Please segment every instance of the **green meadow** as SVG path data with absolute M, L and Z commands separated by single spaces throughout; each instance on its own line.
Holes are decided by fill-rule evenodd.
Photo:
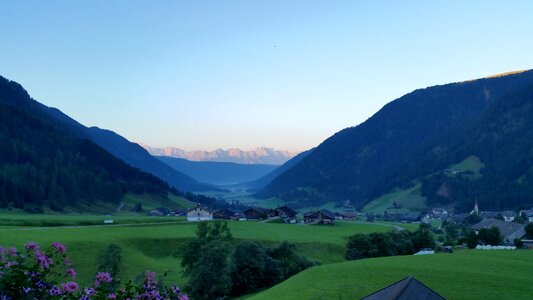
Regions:
M 122 249 L 121 275 L 123 279 L 132 278 L 144 271 L 151 270 L 161 273 L 166 270 L 170 271 L 166 282 L 184 285 L 186 281 L 181 270 L 180 252 L 186 241 L 195 236 L 196 224 L 187 222 L 183 218 L 136 216 L 47 215 L 0 214 L 0 245 L 21 247 L 30 240 L 45 246 L 57 241 L 65 244 L 78 272 L 79 282 L 84 285 L 91 283 L 92 277 L 97 270 L 96 257 L 101 250 L 111 243 L 119 245 Z M 268 245 L 273 245 L 286 240 L 297 244 L 297 251 L 311 259 L 326 264 L 344 261 L 343 255 L 348 236 L 358 233 L 383 232 L 395 229 L 394 225 L 359 222 L 339 222 L 333 226 L 267 223 L 250 221 L 229 221 L 232 234 L 236 240 L 256 240 Z M 114 219 L 117 225 L 77 226 L 86 222 L 103 223 L 103 219 Z M 68 226 L 46 227 L 37 227 L 45 224 L 62 224 Z M 26 221 L 31 223 L 27 226 Z
M 250 300 L 275 299 L 359 299 L 407 276 L 412 275 L 447 299 L 531 299 L 533 292 L 533 280 L 530 273 L 533 268 L 533 251 L 527 250 L 517 250 L 513 251 L 505 250 L 465 250 L 450 254 L 443 254 L 415 256 L 400 256 L 368 259 L 324 265 L 310 268 L 271 288 L 262 292 L 246 298 Z

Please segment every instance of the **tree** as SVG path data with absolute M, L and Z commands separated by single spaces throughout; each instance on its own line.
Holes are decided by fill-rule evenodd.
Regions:
M 354 235 L 350 236 L 347 245 L 347 250 L 345 255 L 345 259 L 352 260 L 362 259 L 368 257 L 368 253 L 372 252 L 375 247 L 371 242 L 368 235 L 359 233 Z
M 137 202 L 132 210 L 135 212 L 141 212 L 143 211 L 142 204 L 139 202 Z
M 465 235 L 465 241 L 469 249 L 472 249 L 476 247 L 478 243 L 478 237 L 476 233 L 473 230 L 469 230 Z
M 435 243 L 433 235 L 430 229 L 429 228 L 420 226 L 420 229 L 416 231 L 413 235 L 412 240 L 414 249 L 417 251 L 423 248 L 433 248 L 435 247 Z
M 492 226 L 494 227 L 488 228 L 484 228 L 480 229 L 478 235 L 479 241 L 487 245 L 500 245 L 502 242 L 502 237 L 500 231 L 498 227 Z
M 231 272 L 232 288 L 232 294 L 239 295 L 251 292 L 259 288 L 272 285 L 279 281 L 281 270 L 279 261 L 272 259 L 267 253 L 267 249 L 258 242 L 254 241 L 243 241 L 237 245 L 231 258 L 232 266 Z
M 203 247 L 212 241 L 221 241 L 230 242 L 233 238 L 228 226 L 227 227 L 227 222 L 222 222 L 218 221 L 213 223 L 203 222 L 199 222 L 197 226 L 196 235 L 197 237 L 185 244 L 181 251 L 182 260 L 181 264 L 184 268 L 185 274 L 189 274 L 192 270 L 196 261 L 201 257 Z
M 282 281 L 292 276 L 314 265 L 314 263 L 308 260 L 304 257 L 299 255 L 295 252 L 295 244 L 290 243 L 286 241 L 284 241 L 276 247 L 268 250 L 268 255 L 279 262 L 279 266 L 281 269 L 280 277 Z
M 533 223 L 528 223 L 525 227 L 525 229 L 524 227 L 526 233 L 529 238 L 533 238 Z
M 228 254 L 230 253 L 231 245 L 223 240 L 214 240 L 201 247 L 198 260 L 194 262 L 190 274 L 189 283 L 187 289 L 193 298 L 201 300 L 216 299 L 228 294 L 231 287 L 231 282 L 229 274 Z

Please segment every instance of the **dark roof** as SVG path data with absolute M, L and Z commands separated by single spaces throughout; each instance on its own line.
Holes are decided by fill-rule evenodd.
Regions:
M 451 216 L 451 218 L 454 222 L 459 223 L 463 223 L 464 221 L 469 215 L 468 213 L 463 213 L 459 214 L 455 214 Z
M 501 215 L 501 212 L 491 211 L 482 211 L 478 214 L 486 218 L 493 218 L 497 217 Z
M 225 208 L 217 210 L 212 214 L 217 215 L 221 215 L 225 216 L 232 217 L 236 215 L 236 212 L 226 208 Z
M 409 276 L 380 290 L 361 299 L 362 300 L 441 300 L 446 299 L 434 291 L 413 277 Z
M 403 220 L 408 220 L 415 221 L 420 219 L 420 216 L 418 214 L 412 213 L 408 213 L 401 215 L 400 219 L 401 218 Z
M 287 216 L 292 217 L 296 216 L 297 212 L 292 209 L 286 206 L 280 206 L 282 207 L 278 207 L 277 209 L 283 211 Z
M 254 207 L 250 208 L 244 211 L 245 214 L 247 211 L 251 211 L 253 210 L 258 212 L 262 214 L 266 213 L 270 210 L 264 208 L 258 207 Z
M 505 211 L 500 214 L 505 217 L 507 216 L 508 217 L 512 217 L 516 216 L 516 213 L 513 211 Z
M 309 211 L 305 213 L 302 215 L 305 217 L 310 217 L 316 214 L 318 212 L 314 211 Z
M 531 210 L 529 210 L 521 211 L 521 214 L 524 214 L 526 218 L 527 217 L 533 217 L 533 209 Z
M 332 212 L 326 209 L 321 209 L 318 211 L 330 218 L 335 219 L 335 213 Z
M 190 212 L 196 210 L 204 210 L 210 213 L 212 213 L 212 212 L 209 208 L 201 206 L 196 206 L 198 207 L 191 208 L 187 211 Z
M 357 212 L 336 212 L 336 215 L 344 217 L 349 218 L 357 217 L 358 216 Z
M 525 229 L 524 231 L 525 224 L 513 223 L 495 219 L 485 219 L 480 222 L 472 226 L 472 229 L 479 230 L 485 228 L 497 227 L 500 231 L 501 234 L 505 237 L 521 237 L 525 235 Z

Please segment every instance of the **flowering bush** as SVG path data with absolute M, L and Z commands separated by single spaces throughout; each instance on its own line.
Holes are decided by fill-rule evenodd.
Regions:
M 62 299 L 67 300 L 74 299 L 93 300 L 116 299 L 139 299 L 143 300 L 156 299 L 189 300 L 186 294 L 182 294 L 177 286 L 158 288 L 158 283 L 154 272 L 146 272 L 143 285 L 138 286 L 129 281 L 123 288 L 111 289 L 109 283 L 113 280 L 108 272 L 100 272 L 96 274 L 93 286 L 81 288 L 76 281 L 76 272 L 72 266 L 72 262 L 66 255 L 66 247 L 58 242 L 54 243 L 49 247 L 43 250 L 34 241 L 26 244 L 23 251 L 19 252 L 14 248 L 0 248 L 0 299 Z

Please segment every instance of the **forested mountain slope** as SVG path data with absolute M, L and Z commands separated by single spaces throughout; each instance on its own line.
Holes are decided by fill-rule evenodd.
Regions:
M 442 139 L 423 148 L 411 157 L 401 169 L 401 172 L 397 172 L 384 181 L 396 186 L 405 186 L 415 178 L 422 182 L 422 193 L 427 198 L 430 205 L 453 205 L 460 211 L 469 211 L 477 200 L 482 210 L 530 209 L 533 205 L 533 126 L 533 84 L 495 100 L 480 117 L 456 130 L 451 131 Z M 469 157 L 477 157 L 483 166 L 477 174 L 457 168 L 444 172 L 448 167 L 464 160 Z
M 296 205 L 306 206 L 331 201 L 343 202 L 349 200 L 357 206 L 361 206 L 377 194 L 389 192 L 391 187 L 383 184 L 395 174 L 401 173 L 406 161 L 425 146 L 442 138 L 451 130 L 458 128 L 480 116 L 486 107 L 505 94 L 520 89 L 533 81 L 533 71 L 527 71 L 520 73 L 504 76 L 436 86 L 417 90 L 389 103 L 368 120 L 357 126 L 342 130 L 326 140 L 310 154 L 293 167 L 279 176 L 257 195 L 267 197 L 277 196 Z
M 25 209 L 26 211 L 37 212 L 47 208 L 58 211 L 101 203 L 118 203 L 125 193 L 147 194 L 155 194 L 165 197 L 171 190 L 167 184 L 158 178 L 126 164 L 83 136 L 83 133 L 50 115 L 43 105 L 30 98 L 26 91 L 18 84 L 0 77 L 0 208 L 12 207 Z

